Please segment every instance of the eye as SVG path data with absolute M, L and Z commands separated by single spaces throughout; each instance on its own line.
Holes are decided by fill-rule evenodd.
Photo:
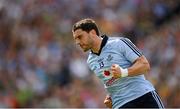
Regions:
M 80 40 L 82 37 L 82 35 L 80 35 L 79 38 Z
M 80 35 L 76 38 L 79 39 L 83 38 L 82 37 L 82 35 Z

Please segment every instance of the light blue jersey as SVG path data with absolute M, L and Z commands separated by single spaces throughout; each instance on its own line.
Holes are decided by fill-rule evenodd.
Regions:
M 114 64 L 118 64 L 120 67 L 125 68 L 131 67 L 133 63 L 138 57 L 142 56 L 142 54 L 137 48 L 129 39 L 121 37 L 114 38 L 110 38 L 104 35 L 103 40 L 101 44 L 101 47 L 98 54 L 92 53 L 94 52 L 90 52 L 89 55 L 87 62 L 90 68 L 102 82 L 110 95 L 112 99 L 113 108 L 117 108 L 122 106 L 122 105 L 139 97 L 151 91 L 155 90 L 151 83 L 145 79 L 144 75 L 135 76 L 131 77 L 127 77 L 116 79 L 112 78 L 112 74 L 109 71 L 110 67 Z

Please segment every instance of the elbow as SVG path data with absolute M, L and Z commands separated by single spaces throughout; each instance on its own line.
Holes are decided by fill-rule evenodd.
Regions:
M 144 69 L 145 68 L 146 68 L 145 71 L 147 74 L 150 70 L 150 66 L 149 62 L 146 62 L 145 65 Z
M 142 56 L 141 60 L 142 58 L 142 61 L 145 74 L 146 72 L 147 74 L 150 70 L 150 66 L 149 61 L 145 58 L 147 57 Z

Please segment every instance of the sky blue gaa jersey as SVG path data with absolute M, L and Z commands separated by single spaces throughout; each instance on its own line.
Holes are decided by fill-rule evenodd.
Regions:
M 112 78 L 112 74 L 111 74 L 110 70 L 109 70 L 112 64 L 118 64 L 120 67 L 125 68 L 132 66 L 133 62 L 139 57 L 143 55 L 138 49 L 129 39 L 121 37 L 108 37 L 105 35 L 103 35 L 103 40 L 101 44 L 101 49 L 100 47 L 99 53 L 93 53 L 92 50 L 89 54 L 88 60 L 87 61 L 88 65 L 90 68 L 102 82 L 110 95 L 112 98 L 113 109 L 121 106 L 126 103 L 143 95 L 151 91 L 155 90 L 151 83 L 145 79 L 144 75 L 135 76 L 131 77 L 127 77 L 116 79 Z

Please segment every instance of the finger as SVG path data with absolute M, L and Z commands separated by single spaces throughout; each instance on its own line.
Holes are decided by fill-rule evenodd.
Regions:
M 111 102 L 109 101 L 105 101 L 104 104 L 107 105 L 111 104 Z
M 112 64 L 112 66 L 110 67 L 114 68 L 118 65 L 116 64 Z
M 111 97 L 107 96 L 106 97 L 104 101 L 105 102 L 111 102 Z
M 112 108 L 112 102 L 111 97 L 107 96 L 106 95 L 106 99 L 104 100 L 104 104 L 107 106 L 105 107 Z
M 112 107 L 112 103 L 110 102 L 105 104 L 107 106 L 105 107 L 111 108 Z
M 115 67 L 116 65 L 117 64 L 112 64 L 112 67 Z
M 108 104 L 112 101 L 109 100 L 106 100 L 105 99 L 104 104 Z
M 119 65 L 117 64 L 112 64 L 111 68 L 115 69 L 119 67 Z
M 112 73 L 116 72 L 116 69 L 112 69 L 110 70 L 111 72 Z
M 103 104 L 107 105 L 111 105 L 113 103 L 111 101 L 107 100 L 103 102 L 105 103 Z
M 106 97 L 104 101 L 111 101 L 111 98 L 110 97 Z
M 116 64 L 115 63 L 114 68 L 118 68 L 119 66 L 120 65 Z
M 118 78 L 120 77 L 119 73 L 118 73 L 115 71 L 112 73 L 113 77 Z
M 117 68 L 115 66 L 111 66 L 111 70 L 115 70 Z

